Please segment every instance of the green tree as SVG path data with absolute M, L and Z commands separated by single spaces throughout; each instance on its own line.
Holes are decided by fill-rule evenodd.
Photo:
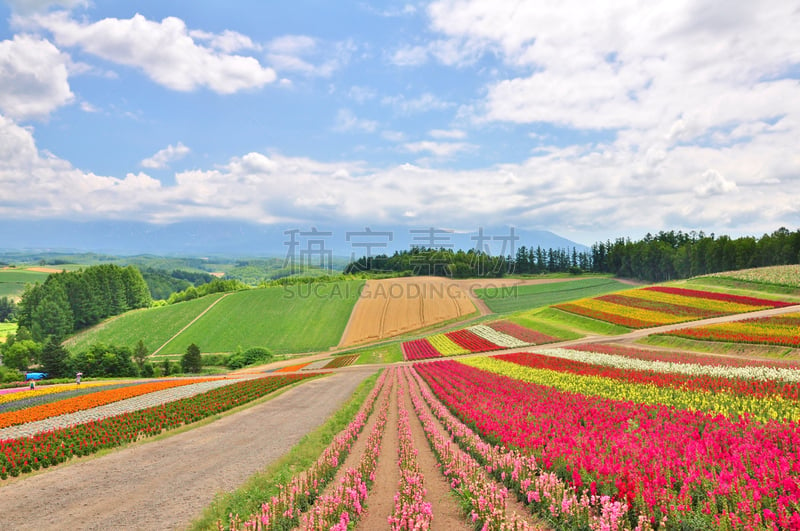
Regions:
M 14 313 L 16 308 L 16 304 L 13 300 L 5 296 L 0 298 L 0 322 L 4 322 L 13 319 Z
M 40 357 L 40 362 L 42 366 L 42 370 L 47 373 L 49 377 L 57 378 L 67 376 L 68 367 L 67 363 L 69 355 L 68 351 L 58 343 L 55 339 L 51 337 L 42 349 Z
M 200 373 L 202 366 L 202 359 L 200 350 L 198 346 L 193 343 L 188 346 L 188 347 L 181 359 L 181 365 L 183 372 L 190 373 Z
M 9 347 L 3 349 L 3 364 L 21 371 L 26 371 L 32 365 L 38 363 L 42 348 L 42 345 L 32 340 L 26 339 L 16 341 Z
M 138 367 L 141 375 L 145 362 L 148 355 L 148 351 L 144 344 L 142 340 L 139 340 L 133 352 L 133 358 Z

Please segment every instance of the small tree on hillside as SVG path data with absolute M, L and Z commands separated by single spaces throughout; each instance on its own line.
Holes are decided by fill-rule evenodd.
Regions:
M 43 371 L 47 373 L 49 378 L 57 378 L 66 376 L 68 367 L 67 362 L 69 354 L 67 350 L 58 343 L 55 339 L 51 337 L 43 348 L 40 356 L 40 360 Z
M 144 366 L 148 353 L 147 349 L 140 339 L 135 348 L 133 353 L 133 357 L 139 369 L 140 373 L 143 371 Z
M 202 362 L 201 353 L 199 347 L 193 343 L 188 346 L 186 351 L 181 360 L 181 364 L 183 372 L 192 373 L 200 373 L 202 366 Z

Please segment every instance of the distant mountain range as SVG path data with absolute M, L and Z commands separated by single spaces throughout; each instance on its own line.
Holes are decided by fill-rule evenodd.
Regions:
M 543 230 L 527 230 L 505 227 L 476 227 L 471 231 L 450 231 L 437 227 L 370 227 L 368 232 L 364 226 L 327 227 L 262 225 L 231 221 L 207 220 L 160 225 L 127 221 L 104 221 L 80 222 L 61 220 L 0 220 L 3 235 L 0 241 L 0 249 L 5 251 L 94 252 L 124 255 L 147 253 L 170 256 L 188 256 L 285 257 L 293 250 L 298 256 L 301 252 L 314 259 L 323 255 L 344 258 L 383 254 L 418 246 L 449 247 L 466 250 L 480 246 L 492 255 L 511 254 L 513 236 L 513 250 L 523 246 L 586 251 L 586 246 Z

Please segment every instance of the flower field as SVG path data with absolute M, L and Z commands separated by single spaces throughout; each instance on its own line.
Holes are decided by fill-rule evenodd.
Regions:
M 33 436 L 0 440 L 0 479 L 59 464 L 74 456 L 88 455 L 104 448 L 112 448 L 145 437 L 157 435 L 163 431 L 173 429 L 202 419 L 256 399 L 287 385 L 315 375 L 310 373 L 243 380 L 187 398 L 99 420 L 44 432 Z M 23 414 L 25 410 L 17 412 Z
M 636 358 L 619 356 L 598 364 L 599 358 L 608 354 L 552 349 L 539 354 L 516 354 L 414 365 L 441 403 L 490 444 L 499 444 L 498 451 L 530 460 L 526 465 L 515 465 L 508 484 L 531 501 L 532 509 L 546 514 L 563 528 L 570 529 L 580 517 L 568 514 L 575 505 L 601 503 L 597 497 L 608 496 L 606 503 L 616 502 L 616 528 L 633 528 L 644 523 L 663 529 L 796 529 L 800 524 L 800 427 L 796 421 L 797 401 L 796 383 L 779 380 L 750 379 L 742 371 L 712 376 L 720 366 L 694 364 L 681 374 L 661 365 L 662 373 L 616 364 Z M 566 489 L 564 497 L 548 502 L 530 486 L 549 475 Z M 538 471 L 529 481 L 517 480 L 525 466 Z M 478 440 L 474 452 L 492 453 Z
M 655 326 L 678 323 L 707 318 L 788 306 L 792 304 L 786 302 L 697 290 L 658 286 L 652 286 L 555 305 L 557 309 L 631 328 L 647 328 Z
M 763 284 L 779 285 L 800 288 L 800 265 L 795 264 L 793 265 L 787 265 L 758 268 L 712 274 L 707 276 L 733 279 Z
M 750 319 L 727 323 L 708 325 L 667 332 L 663 335 L 672 335 L 692 339 L 738 343 L 746 343 L 779 345 L 800 348 L 800 312 L 771 317 Z
M 517 348 L 557 341 L 558 339 L 507 321 L 498 321 L 482 325 L 477 325 L 447 333 L 433 335 L 425 338 L 404 342 L 402 348 L 405 359 L 410 361 L 472 353 L 485 352 L 510 348 Z

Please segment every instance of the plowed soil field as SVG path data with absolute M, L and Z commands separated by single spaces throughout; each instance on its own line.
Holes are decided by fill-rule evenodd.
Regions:
M 456 282 L 447 278 L 431 277 L 404 278 L 375 280 L 368 281 L 352 313 L 339 346 L 346 347 L 383 339 L 453 319 L 462 318 L 477 311 L 469 294 Z

